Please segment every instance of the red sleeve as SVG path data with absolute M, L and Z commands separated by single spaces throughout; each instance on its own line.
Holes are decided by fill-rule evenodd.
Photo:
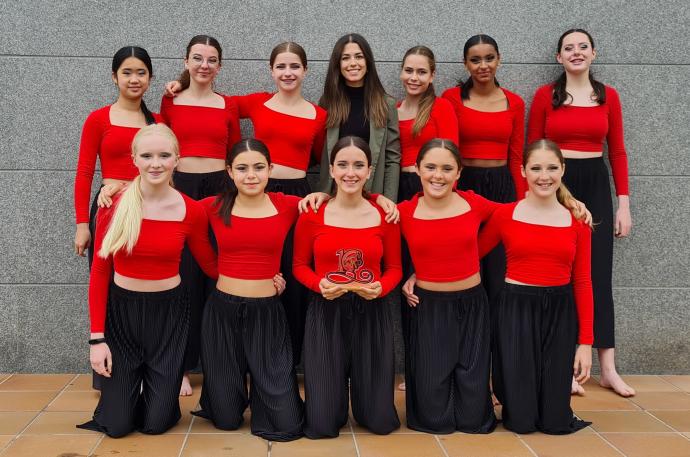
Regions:
M 210 242 L 208 236 L 208 217 L 205 208 L 195 201 L 192 205 L 188 205 L 188 209 L 192 211 L 190 223 L 191 229 L 186 241 L 194 258 L 207 276 L 213 279 L 218 279 L 217 255 Z
M 502 206 L 502 204 L 488 199 L 470 190 L 468 191 L 458 191 L 462 197 L 466 199 L 470 205 L 472 210 L 477 213 L 482 223 L 486 223 L 491 217 L 495 211 L 497 209 Z
M 76 219 L 76 223 L 89 223 L 89 218 L 91 189 L 97 158 L 99 154 L 100 146 L 105 127 L 103 119 L 104 108 L 91 113 L 87 118 L 83 126 L 80 144 L 74 187 L 74 203 Z M 105 114 L 107 115 L 109 111 L 105 108 Z
M 103 208 L 99 209 L 96 217 L 96 232 L 94 238 L 94 255 L 90 272 L 88 296 L 91 328 L 91 333 L 103 332 L 105 327 L 106 307 L 110 283 L 113 271 L 113 259 L 111 255 L 104 259 L 97 254 L 100 251 L 104 237 L 107 231 L 115 206 L 114 204 L 111 208 Z
M 380 210 L 384 232 L 383 243 L 383 262 L 384 270 L 380 280 L 382 288 L 381 297 L 386 295 L 397 286 L 402 278 L 401 249 L 400 229 L 399 224 L 392 224 L 386 223 L 384 219 L 385 215 L 382 210 Z
M 545 129 L 546 115 L 551 104 L 552 92 L 552 85 L 547 85 L 539 88 L 535 93 L 530 110 L 527 133 L 527 143 L 530 144 L 537 140 L 545 138 Z
M 459 123 L 461 106 L 462 104 L 460 98 L 460 91 L 458 87 L 453 87 L 448 89 L 443 92 L 442 97 L 450 102 L 453 108 L 456 120 L 456 129 L 459 129 Z M 459 146 L 459 131 L 453 138 L 457 145 Z
M 223 95 L 226 104 L 225 108 L 227 113 L 227 124 L 228 136 L 227 151 L 230 151 L 235 144 L 241 140 L 240 118 L 239 109 L 237 102 L 237 97 L 232 97 Z
M 624 141 L 623 118 L 619 95 L 615 89 L 606 86 L 606 104 L 609 105 L 609 127 L 607 136 L 608 154 L 616 191 L 616 195 L 629 195 L 628 164 Z
M 312 149 L 312 154 L 316 162 L 316 163 L 320 163 L 322 158 L 324 145 L 326 136 L 326 129 L 327 111 L 320 107 L 315 105 L 316 111 L 316 127 L 317 131 L 313 142 Z
M 293 274 L 296 279 L 306 287 L 320 294 L 319 284 L 321 280 L 315 272 L 313 265 L 314 260 L 313 247 L 314 240 L 316 233 L 315 214 L 308 212 L 300 215 L 297 221 L 294 237 L 293 266 Z
M 170 125 L 169 112 L 173 103 L 172 101 L 173 99 L 164 95 L 162 98 L 160 108 L 160 117 L 162 118 L 162 122 L 169 126 Z
M 481 227 L 478 238 L 478 254 L 480 259 L 484 257 L 496 247 L 502 239 L 502 229 L 505 222 L 505 215 L 508 213 L 512 215 L 512 211 L 515 203 L 510 203 L 508 204 L 499 204 L 500 208 L 494 212 L 486 223 Z
M 583 223 L 574 220 L 573 223 L 576 224 L 577 236 L 577 243 L 575 256 L 572 273 L 572 282 L 575 301 L 578 317 L 579 329 L 578 344 L 593 344 L 593 295 L 591 277 L 591 231 L 590 227 Z
M 509 166 L 515 185 L 517 200 L 523 199 L 528 188 L 526 180 L 521 173 L 521 168 L 523 156 L 524 140 L 524 128 L 525 104 L 521 97 L 514 94 L 510 97 L 510 108 L 513 113 L 513 121 L 512 132 L 509 141 L 508 158 Z
M 263 103 L 272 97 L 273 94 L 266 92 L 258 92 L 250 94 L 232 97 L 236 103 L 238 108 L 239 116 L 240 119 L 250 118 L 253 111 L 259 103 Z
M 457 144 L 459 136 L 458 123 L 458 119 L 452 104 L 445 98 L 437 98 L 434 104 L 434 116 L 436 124 L 438 138 L 450 139 Z

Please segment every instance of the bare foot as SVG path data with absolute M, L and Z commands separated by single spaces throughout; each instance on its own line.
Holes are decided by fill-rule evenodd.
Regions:
M 193 390 L 190 381 L 189 377 L 187 373 L 186 372 L 183 376 L 182 382 L 180 390 L 180 396 L 190 396 L 193 394 Z
M 492 402 L 493 406 L 497 406 L 501 405 L 500 401 L 497 398 L 493 392 L 491 394 Z
M 406 389 L 406 385 L 405 382 L 403 382 L 398 385 L 398 390 L 403 391 L 407 390 Z
M 585 392 L 584 388 L 574 379 L 576 378 L 572 378 L 571 391 L 571 395 L 577 395 L 582 396 L 586 393 Z
M 617 372 L 613 371 L 614 372 L 602 373 L 600 377 L 599 384 L 603 387 L 611 389 L 615 391 L 619 395 L 623 397 L 630 397 L 635 395 L 635 390 L 631 387 L 623 380 Z

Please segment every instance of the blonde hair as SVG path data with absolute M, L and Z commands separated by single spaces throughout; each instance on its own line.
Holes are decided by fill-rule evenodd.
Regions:
M 141 176 L 137 176 L 123 193 L 117 205 L 98 254 L 101 258 L 106 258 L 124 248 L 127 253 L 131 253 L 138 240 L 143 216 L 143 196 L 141 190 Z M 142 128 L 135 136 L 131 145 L 133 158 L 136 156 L 140 141 L 145 137 L 154 136 L 161 136 L 171 141 L 172 151 L 179 158 L 179 144 L 172 130 L 164 124 L 153 124 Z
M 528 145 L 524 152 L 523 157 L 522 164 L 525 169 L 530 156 L 537 150 L 545 150 L 553 153 L 558 159 L 562 167 L 565 167 L 565 159 L 560 149 L 556 143 L 547 139 L 540 139 Z M 556 194 L 558 202 L 572 212 L 576 212 L 575 199 L 567 187 L 561 182 Z

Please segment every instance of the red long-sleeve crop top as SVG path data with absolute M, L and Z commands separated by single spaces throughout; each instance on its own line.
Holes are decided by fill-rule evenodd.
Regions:
M 457 141 L 458 131 L 457 119 L 451 103 L 447 100 L 443 98 L 437 97 L 434 102 L 428 121 L 420 131 L 418 135 L 414 136 L 412 130 L 416 119 L 400 120 L 399 125 L 401 149 L 401 166 L 406 167 L 415 165 L 418 153 L 421 147 L 430 140 L 436 138 L 440 138 L 449 139 L 455 142 Z
M 180 148 L 180 157 L 201 157 L 225 160 L 227 151 L 241 138 L 238 107 L 233 97 L 222 95 L 225 103 L 224 108 L 188 105 L 176 105 L 171 97 L 163 96 L 161 103 L 161 115 L 164 121 L 174 132 L 178 140 Z
M 281 165 L 305 171 L 309 167 L 310 153 L 318 162 L 321 157 L 325 136 L 326 111 L 314 104 L 316 115 L 314 119 L 300 117 L 278 112 L 268 108 L 265 104 L 275 94 L 263 92 L 233 97 L 238 103 L 240 118 L 251 118 L 254 129 L 254 137 L 265 143 L 270 152 L 272 162 Z
M 186 242 L 199 265 L 208 276 L 215 279 L 218 275 L 216 255 L 208 239 L 208 220 L 204 208 L 197 202 L 181 193 L 186 209 L 184 219 L 180 221 L 143 219 L 141 224 L 140 235 L 130 255 L 123 249 L 104 259 L 98 254 L 116 207 L 117 201 L 109 208 L 100 208 L 97 217 L 97 225 L 95 237 L 95 253 L 91 269 L 89 287 L 89 303 L 91 326 L 91 332 L 102 332 L 104 328 L 108 290 L 113 270 L 124 277 L 148 280 L 157 280 L 166 279 L 179 274 L 179 266 L 182 248 Z
M 608 146 L 608 154 L 617 195 L 629 195 L 627 154 L 625 149 L 622 111 L 619 96 L 616 90 L 609 86 L 605 86 L 606 103 L 589 107 L 564 105 L 554 109 L 552 104 L 553 84 L 540 87 L 536 92 L 530 110 L 527 134 L 528 143 L 545 138 L 554 141 L 561 149 L 588 152 L 602 152 L 604 139 Z
M 297 219 L 299 197 L 277 193 L 267 193 L 277 212 L 274 216 L 258 218 L 249 218 L 232 215 L 230 227 L 226 225 L 218 213 L 218 208 L 215 204 L 216 197 L 205 198 L 201 203 L 206 209 L 218 246 L 218 270 L 221 275 L 241 279 L 271 279 L 280 271 L 280 260 L 285 239 L 289 230 Z
M 386 295 L 398 284 L 402 276 L 399 226 L 385 222 L 385 213 L 375 204 L 380 213 L 381 223 L 376 226 L 365 228 L 347 228 L 325 225 L 324 215 L 327 204 L 323 204 L 316 213 L 309 211 L 300 216 L 296 226 L 294 242 L 293 273 L 296 279 L 315 292 L 320 293 L 319 282 L 324 278 L 336 284 L 369 283 L 380 281 L 382 288 L 381 296 Z M 381 270 L 381 259 L 385 267 Z
M 83 125 L 74 186 L 74 203 L 76 219 L 76 223 L 89 223 L 89 218 L 91 189 L 97 157 L 100 161 L 102 178 L 106 178 L 130 181 L 134 179 L 139 173 L 133 162 L 131 155 L 131 144 L 134 137 L 141 128 L 113 125 L 110 121 L 110 112 L 111 104 L 91 112 Z M 156 122 L 161 122 L 162 118 L 158 114 L 153 113 Z
M 513 219 L 513 215 L 518 202 L 501 205 L 482 229 L 479 238 L 479 254 L 482 258 L 499 242 L 503 243 L 506 253 L 507 266 L 506 277 L 525 284 L 540 286 L 559 286 L 572 283 L 579 324 L 579 335 L 578 340 L 580 344 L 593 344 L 593 301 L 591 277 L 591 231 L 590 227 L 571 216 L 572 224 L 566 227 L 557 227 L 528 223 Z
M 515 184 L 518 199 L 524 198 L 527 187 L 525 179 L 521 176 L 521 169 L 524 141 L 524 127 L 525 105 L 523 99 L 518 95 L 505 89 L 501 88 L 508 101 L 508 110 L 496 112 L 483 112 L 465 106 L 461 97 L 461 88 L 453 87 L 445 91 L 442 96 L 450 101 L 456 113 L 459 131 L 458 146 L 461 157 L 471 159 L 507 160 L 509 168 Z
M 471 210 L 457 216 L 439 219 L 415 219 L 414 214 L 420 198 L 423 194 L 419 193 L 410 200 L 398 204 L 402 233 L 408 245 L 417 278 L 421 280 L 436 282 L 449 282 L 461 280 L 479 272 L 479 260 L 477 240 L 480 225 L 489 219 L 498 204 L 484 198 L 472 191 L 456 191 L 469 205 Z

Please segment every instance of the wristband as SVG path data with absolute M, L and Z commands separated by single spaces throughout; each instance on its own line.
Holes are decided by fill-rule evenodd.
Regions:
M 95 345 L 107 342 L 105 338 L 96 338 L 94 339 L 89 339 L 88 342 L 89 345 Z

